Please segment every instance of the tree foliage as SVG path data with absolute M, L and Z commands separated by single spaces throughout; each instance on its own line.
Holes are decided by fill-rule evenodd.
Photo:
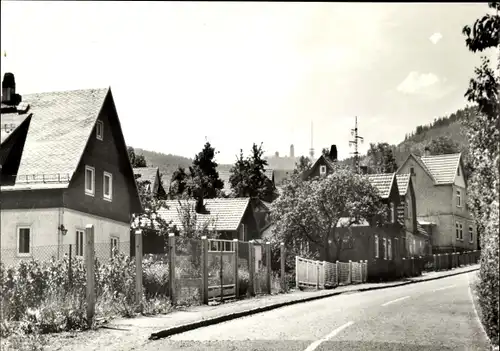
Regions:
M 217 164 L 214 159 L 217 153 L 210 143 L 206 142 L 203 148 L 195 157 L 192 164 L 187 170 L 180 166 L 173 174 L 171 180 L 170 197 L 179 199 L 192 197 L 201 199 L 214 198 L 219 196 L 225 183 L 220 178 L 217 169 Z
M 371 223 L 382 223 L 387 219 L 387 207 L 377 194 L 377 190 L 373 187 L 366 176 L 354 173 L 348 168 L 344 166 L 334 165 L 334 172 L 325 178 L 303 181 L 296 177 L 284 185 L 282 195 L 271 204 L 271 215 L 275 226 L 273 232 L 273 242 L 284 242 L 287 247 L 293 247 L 297 248 L 299 244 L 309 243 L 318 249 L 317 254 L 327 261 L 338 259 L 344 241 L 349 239 L 350 233 L 344 230 L 336 230 L 340 226 L 348 227 L 366 220 Z M 331 257 L 330 240 L 334 243 L 336 248 L 335 257 Z M 348 218 L 346 222 L 340 218 Z
M 367 153 L 369 169 L 369 173 L 391 173 L 395 172 L 398 168 L 394 156 L 392 148 L 388 143 L 370 143 L 370 147 Z
M 470 80 L 469 87 L 465 94 L 468 100 L 477 104 L 479 114 L 476 119 L 466 123 L 473 169 L 473 173 L 469 181 L 469 204 L 472 210 L 481 239 L 481 259 L 479 291 L 479 299 L 486 331 L 494 344 L 499 345 L 499 328 L 498 324 L 499 308 L 499 291 L 500 281 L 498 268 L 499 264 L 499 219 L 500 171 L 500 113 L 498 93 L 498 88 L 500 84 L 500 57 L 497 58 L 497 73 L 492 68 L 489 61 L 486 57 L 482 57 L 482 65 L 475 69 L 475 77 Z M 473 27 L 465 26 L 462 33 L 466 36 L 465 42 L 468 49 L 473 52 L 482 52 L 490 48 L 498 47 L 499 43 L 500 18 L 498 14 L 500 3 L 489 3 L 490 8 L 496 10 L 496 15 L 488 14 L 475 21 Z
M 145 157 L 141 154 L 142 155 L 137 155 L 133 147 L 128 147 L 127 149 L 129 157 L 130 162 L 132 166 L 132 167 L 136 168 L 141 167 L 147 167 L 147 165 Z
M 259 147 L 254 143 L 252 147 L 251 154 L 245 158 L 243 154 L 243 150 L 240 150 L 240 154 L 230 171 L 231 175 L 229 181 L 234 195 L 238 197 L 255 197 L 267 201 L 271 201 L 274 195 L 274 187 L 271 180 L 265 175 L 265 168 L 268 164 L 266 160 L 263 157 L 262 143 Z
M 295 174 L 299 174 L 310 170 L 312 166 L 312 162 L 309 158 L 304 156 L 300 156 L 295 168 L 294 171 Z
M 429 149 L 431 155 L 435 155 L 450 154 L 462 152 L 461 151 L 460 145 L 449 137 L 447 136 L 440 136 L 437 138 L 433 139 L 426 145 Z

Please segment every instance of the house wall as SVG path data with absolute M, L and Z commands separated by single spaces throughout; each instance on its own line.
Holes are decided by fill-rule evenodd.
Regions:
M 416 175 L 412 177 L 413 186 L 415 190 L 416 208 L 418 217 L 446 214 L 452 214 L 452 187 L 448 185 L 439 186 L 435 186 L 433 181 L 430 177 L 413 158 L 410 158 L 398 172 L 398 174 L 409 173 L 412 166 L 415 170 Z
M 53 256 L 60 257 L 69 251 L 69 243 L 75 247 L 76 241 L 76 229 L 85 230 L 86 224 L 93 224 L 95 229 L 94 233 L 96 257 L 109 259 L 111 251 L 110 240 L 112 235 L 119 238 L 119 251 L 128 254 L 129 250 L 129 224 L 83 213 L 63 208 L 48 208 L 46 209 L 14 209 L 1 211 L 1 236 L 2 262 L 14 263 L 21 259 L 17 254 L 17 227 L 22 226 L 29 226 L 31 230 L 31 240 L 32 258 L 43 260 L 48 260 Z M 58 228 L 62 223 L 68 231 L 66 235 L 62 235 Z
M 94 127 L 80 163 L 75 173 L 70 186 L 64 194 L 64 201 L 65 207 L 75 210 L 111 219 L 122 222 L 129 222 L 132 209 L 131 205 L 132 197 L 132 192 L 126 178 L 128 164 L 126 164 L 127 160 L 123 160 L 123 152 L 120 152 L 117 146 L 117 139 L 119 134 L 116 130 L 117 118 L 114 111 L 111 107 L 109 97 L 108 97 L 99 118 L 104 123 L 104 136 L 102 141 L 97 139 Z M 95 168 L 95 196 L 90 196 L 85 194 L 85 165 L 91 166 Z M 111 173 L 113 178 L 112 201 L 103 200 L 103 171 Z
M 63 206 L 63 193 L 64 189 L 46 189 L 42 190 L 29 190 L 1 191 L 1 206 L 2 210 L 13 209 L 26 209 L 26 210 L 42 208 L 48 208 L 46 209 L 61 207 Z

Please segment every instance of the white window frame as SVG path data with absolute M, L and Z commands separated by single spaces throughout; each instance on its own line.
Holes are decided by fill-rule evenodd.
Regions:
M 83 229 L 77 228 L 75 232 L 75 256 L 83 257 L 85 254 L 84 248 L 85 246 L 85 230 Z
M 462 207 L 462 197 L 461 190 L 459 189 L 456 190 L 457 200 L 457 207 Z
M 460 240 L 464 241 L 463 240 L 463 224 L 461 223 L 459 223 L 460 231 Z
M 85 169 L 85 194 L 90 196 L 94 196 L 95 194 L 95 168 L 90 166 L 87 166 L 86 164 Z M 91 181 L 92 187 L 92 189 L 88 189 L 87 186 L 87 172 L 90 171 L 91 171 L 92 177 Z
M 118 250 L 119 252 L 120 248 L 120 241 L 118 236 L 116 235 L 111 235 L 110 238 L 110 252 L 111 258 L 113 255 L 113 249 L 115 246 Z
M 376 235 L 374 236 L 375 250 L 375 258 L 379 258 L 379 239 L 378 235 Z
M 113 177 L 111 173 L 104 171 L 103 174 L 103 199 L 108 201 L 112 201 L 113 189 Z M 106 195 L 105 190 L 106 178 L 109 178 L 109 193 L 110 194 Z
M 103 140 L 104 128 L 103 122 L 100 120 L 99 119 L 96 123 L 96 137 L 97 139 L 102 141 Z M 99 132 L 100 130 L 100 134 Z
M 463 241 L 463 224 L 461 222 L 457 221 L 456 222 L 456 239 L 462 241 Z
M 387 260 L 387 242 L 386 238 L 383 238 L 382 240 L 383 244 L 384 256 L 384 260 Z
M 469 226 L 469 243 L 473 243 L 474 242 L 473 237 L 474 239 L 474 233 L 473 226 Z
M 21 225 L 17 227 L 16 232 L 16 252 L 18 257 L 31 257 L 33 253 L 32 251 L 33 233 L 31 226 L 27 225 Z M 29 252 L 27 253 L 21 253 L 20 251 L 20 247 L 19 243 L 20 239 L 20 233 L 22 229 L 28 229 L 29 231 Z
M 325 165 L 320 165 L 320 175 L 325 175 L 327 170 L 327 169 Z
M 387 249 L 388 253 L 388 259 L 391 260 L 392 260 L 392 243 L 391 239 L 388 239 L 388 245 Z

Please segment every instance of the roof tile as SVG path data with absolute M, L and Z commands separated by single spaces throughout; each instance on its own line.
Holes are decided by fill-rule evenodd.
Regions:
M 209 226 L 211 230 L 226 231 L 233 231 L 237 230 L 249 203 L 250 198 L 216 198 L 205 200 L 205 206 L 208 211 L 210 211 L 210 214 L 197 214 L 197 221 L 202 224 L 208 220 L 213 220 L 213 224 Z M 168 208 L 164 208 L 158 211 L 158 213 L 165 221 L 172 221 L 172 224 L 181 227 L 181 222 L 178 211 L 180 208 L 178 200 L 169 200 L 165 202 Z M 180 200 L 182 204 L 187 203 L 194 208 L 196 204 L 196 200 Z
M 460 160 L 461 156 L 460 152 L 456 154 L 451 154 L 428 156 L 424 156 L 420 158 L 420 159 L 434 179 L 437 184 L 447 184 L 454 183 L 457 170 Z
M 400 196 L 405 196 L 408 189 L 408 187 L 410 179 L 410 174 L 408 173 L 406 174 L 400 174 L 396 175 L 397 183 Z
M 381 197 L 385 199 L 389 197 L 393 182 L 395 178 L 395 173 L 390 173 L 386 174 L 372 174 L 368 175 L 368 178 L 371 183 L 378 191 Z

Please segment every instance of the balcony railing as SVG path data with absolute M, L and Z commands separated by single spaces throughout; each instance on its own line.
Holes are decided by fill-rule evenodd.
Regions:
M 69 183 L 71 179 L 71 175 L 67 173 L 56 173 L 54 174 L 28 174 L 8 175 L 2 174 L 1 178 L 2 180 L 2 185 L 37 184 L 54 184 Z

